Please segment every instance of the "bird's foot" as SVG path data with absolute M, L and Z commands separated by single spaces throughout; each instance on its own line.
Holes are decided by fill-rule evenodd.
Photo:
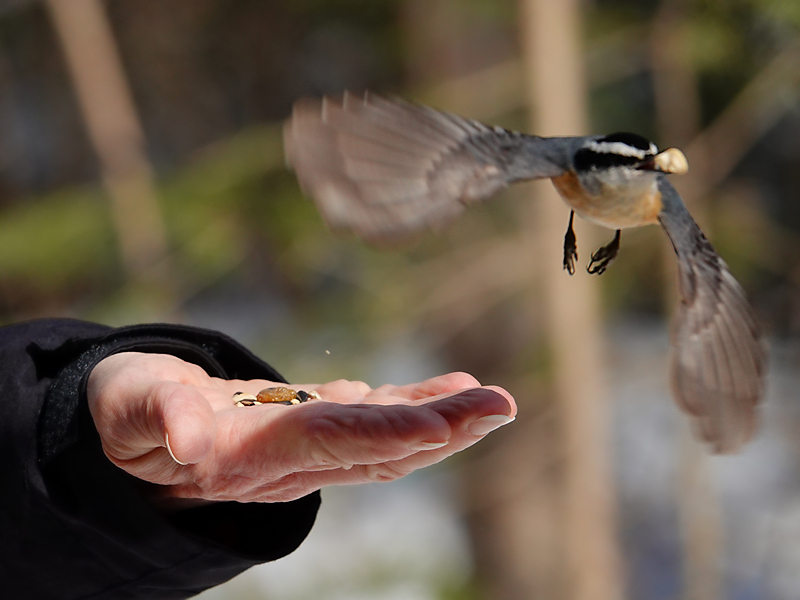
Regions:
M 587 268 L 588 273 L 599 275 L 603 274 L 611 263 L 617 256 L 619 250 L 621 233 L 618 229 L 615 235 L 611 242 L 600 248 L 591 255 L 591 260 Z
M 574 211 L 571 212 L 567 231 L 564 238 L 564 242 L 563 267 L 570 275 L 574 275 L 575 271 L 574 261 L 578 258 L 576 239 L 573 227 Z

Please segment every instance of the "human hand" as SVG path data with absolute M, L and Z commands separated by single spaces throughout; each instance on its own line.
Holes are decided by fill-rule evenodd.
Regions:
M 165 496 L 213 501 L 276 502 L 297 499 L 325 486 L 393 480 L 435 463 L 479 441 L 487 432 L 511 421 L 517 412 L 513 398 L 503 388 L 483 387 L 466 373 L 452 373 L 414 384 L 373 388 L 362 382 L 340 380 L 320 385 L 291 385 L 295 389 L 318 392 L 322 399 L 291 406 L 277 405 L 235 406 L 231 397 L 238 391 L 256 394 L 261 389 L 279 384 L 262 380 L 224 380 L 209 376 L 202 368 L 166 354 L 120 353 L 104 359 L 91 371 L 87 389 L 89 406 L 106 454 L 112 462 L 134 476 L 159 485 Z

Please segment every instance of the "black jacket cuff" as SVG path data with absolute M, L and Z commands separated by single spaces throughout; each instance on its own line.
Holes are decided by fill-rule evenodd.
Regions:
M 276 559 L 293 551 L 310 532 L 321 500 L 318 492 L 292 502 L 267 504 L 220 503 L 166 514 L 157 511 L 141 492 L 141 482 L 112 464 L 105 455 L 88 408 L 85 390 L 89 372 L 103 358 L 124 351 L 168 353 L 198 365 L 215 377 L 285 381 L 275 370 L 234 341 L 218 332 L 173 325 L 150 325 L 111 329 L 75 321 L 48 320 L 0 330 L 0 359 L 19 360 L 19 374 L 0 373 L 0 385 L 20 396 L 18 406 L 7 402 L 2 412 L 21 422 L 11 433 L 15 436 L 12 456 L 20 458 L 25 484 L 7 468 L 0 469 L 11 498 L 0 492 L 0 524 L 5 533 L 0 541 L 0 587 L 15 597 L 58 598 L 185 598 L 227 580 L 256 564 Z M 38 427 L 28 427 L 25 420 L 38 415 Z M 35 444 L 25 437 L 25 431 L 36 432 Z

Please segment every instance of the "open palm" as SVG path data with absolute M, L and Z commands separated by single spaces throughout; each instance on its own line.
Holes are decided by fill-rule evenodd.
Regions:
M 296 389 L 319 392 L 321 399 L 294 406 L 277 405 L 235 406 L 231 397 L 238 391 L 253 393 L 277 383 L 263 380 L 227 380 L 211 377 L 199 367 L 166 354 L 119 353 L 103 360 L 92 371 L 88 384 L 89 405 L 105 451 L 112 462 L 138 478 L 163 486 L 162 492 L 169 497 L 211 501 L 276 502 L 296 499 L 325 486 L 392 480 L 439 461 L 477 442 L 488 432 L 512 420 L 517 410 L 512 396 L 499 387 L 483 387 L 468 373 L 452 373 L 414 384 L 399 386 L 387 385 L 374 389 L 362 382 L 340 380 L 324 384 L 292 385 Z

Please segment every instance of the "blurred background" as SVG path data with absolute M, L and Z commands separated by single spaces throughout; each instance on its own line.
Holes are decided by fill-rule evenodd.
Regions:
M 211 599 L 592 599 L 797 599 L 800 595 L 800 384 L 800 4 L 794 0 L 271 0 L 48 0 L 0 1 L 0 318 L 4 324 L 44 316 L 68 316 L 117 325 L 153 321 L 180 322 L 222 330 L 250 347 L 292 381 L 364 380 L 373 385 L 411 382 L 456 369 L 511 390 L 521 406 L 518 420 L 463 454 L 392 484 L 325 490 L 317 528 L 296 554 L 253 570 L 201 597 Z M 364 89 L 398 95 L 505 127 L 547 135 L 633 131 L 686 151 L 691 173 L 672 180 L 755 304 L 772 349 L 767 396 L 758 437 L 735 457 L 712 457 L 693 440 L 688 424 L 671 401 L 668 384 L 668 321 L 677 297 L 672 250 L 657 227 L 625 232 L 619 258 L 602 278 L 564 274 L 559 257 L 569 212 L 547 183 L 515 186 L 439 235 L 428 235 L 412 247 L 386 253 L 330 234 L 283 164 L 281 126 L 297 97 Z M 577 229 L 581 265 L 613 233 L 580 223 Z

